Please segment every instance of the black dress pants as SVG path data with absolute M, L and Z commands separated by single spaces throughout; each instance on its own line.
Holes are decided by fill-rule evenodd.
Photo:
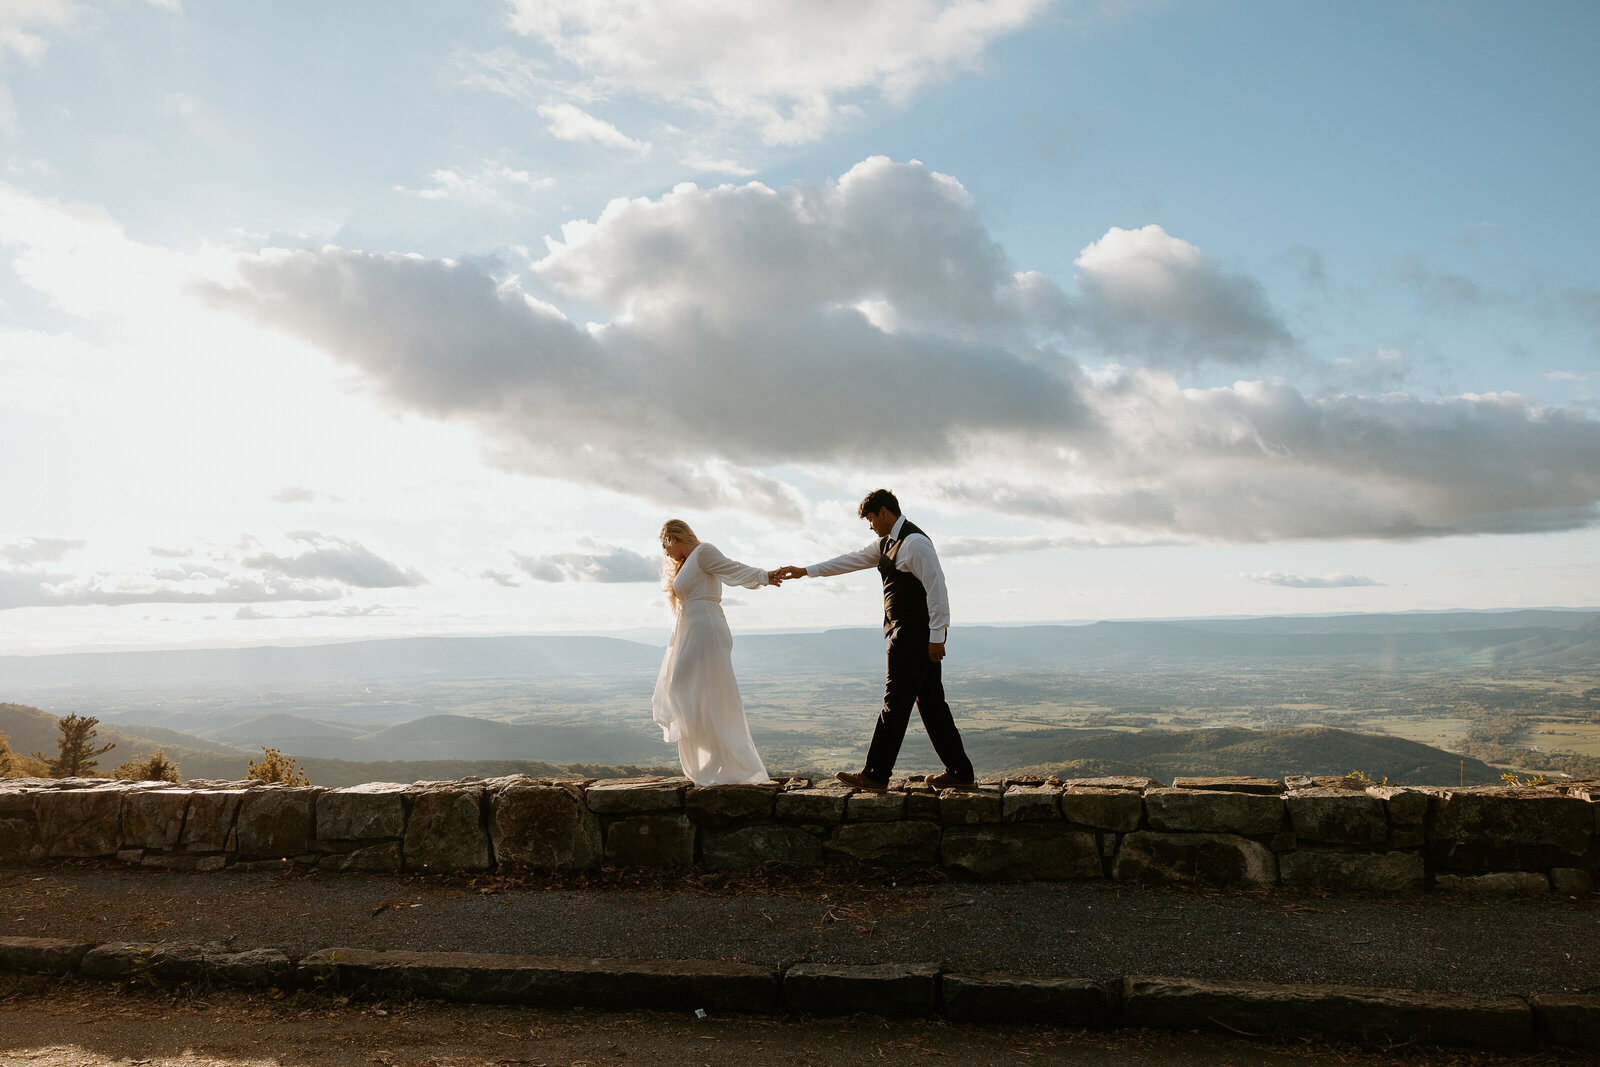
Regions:
M 928 634 L 899 632 L 890 638 L 887 651 L 887 669 L 884 702 L 869 749 L 863 773 L 874 781 L 887 782 L 890 778 L 904 738 L 913 704 L 917 707 L 933 748 L 947 771 L 964 780 L 974 778 L 973 766 L 966 754 L 943 689 L 941 665 L 931 660 L 928 653 Z

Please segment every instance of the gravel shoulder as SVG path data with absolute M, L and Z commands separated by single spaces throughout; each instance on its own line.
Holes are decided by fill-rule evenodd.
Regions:
M 259 871 L 199 874 L 67 864 L 51 868 L 0 868 L 0 934 L 93 941 L 222 941 L 234 948 L 277 947 L 297 955 L 328 947 L 515 953 L 547 956 L 712 959 L 764 964 L 938 962 L 951 969 L 1101 979 L 1127 975 L 1353 985 L 1486 995 L 1600 992 L 1600 900 L 1552 897 L 1468 901 L 1433 893 L 1379 899 L 1304 893 L 1151 889 L 1111 883 L 976 884 L 950 881 L 937 872 L 864 870 L 805 873 L 611 872 L 579 876 L 416 877 Z

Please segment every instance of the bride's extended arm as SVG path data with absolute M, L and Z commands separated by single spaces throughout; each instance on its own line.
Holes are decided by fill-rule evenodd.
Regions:
M 708 544 L 702 544 L 699 554 L 701 567 L 727 584 L 742 586 L 748 588 L 755 588 L 769 584 L 768 572 L 761 568 L 750 566 L 728 558 L 713 546 Z

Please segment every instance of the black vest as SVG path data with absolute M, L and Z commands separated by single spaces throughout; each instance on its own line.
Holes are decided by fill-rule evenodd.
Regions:
M 908 571 L 901 571 L 895 565 L 900 549 L 906 538 L 913 534 L 927 535 L 908 520 L 902 524 L 898 541 L 886 536 L 881 542 L 881 557 L 877 568 L 883 580 L 884 594 L 884 632 L 886 637 L 893 637 L 899 634 L 912 635 L 916 633 L 927 634 L 929 630 L 929 613 L 926 590 L 920 579 Z

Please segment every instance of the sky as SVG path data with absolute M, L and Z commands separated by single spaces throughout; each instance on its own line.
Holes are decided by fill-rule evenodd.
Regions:
M 1600 215 L 1594 209 L 1600 5 L 1423 0 L 503 0 L 459 3 L 146 0 L 5 0 L 0 5 L 0 652 L 251 645 L 426 634 L 667 633 L 656 530 L 678 516 L 733 558 L 766 567 L 817 562 L 871 541 L 855 504 L 885 486 L 939 547 L 952 597 L 954 658 L 962 624 L 1600 605 Z M 869 573 L 726 594 L 735 632 L 876 624 L 879 580 Z

